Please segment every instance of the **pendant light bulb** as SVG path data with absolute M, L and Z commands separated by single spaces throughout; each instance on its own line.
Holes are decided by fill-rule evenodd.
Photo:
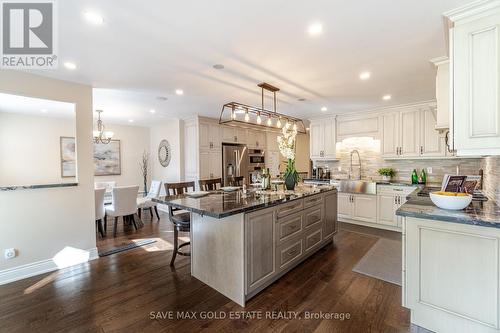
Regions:
M 245 118 L 244 118 L 246 122 L 249 122 L 250 118 L 249 116 L 248 109 L 245 114 Z
M 272 126 L 272 121 L 270 115 L 267 120 L 267 126 Z
M 234 120 L 236 119 L 236 114 L 235 113 L 234 106 L 231 111 L 231 119 Z
M 258 125 L 259 123 L 259 126 L 262 122 L 261 116 L 259 111 L 258 113 L 256 121 Z
M 281 124 L 280 118 L 278 118 L 276 125 L 277 128 L 281 128 L 282 125 Z
M 297 131 L 297 127 L 296 123 L 294 123 L 293 128 L 294 131 Z

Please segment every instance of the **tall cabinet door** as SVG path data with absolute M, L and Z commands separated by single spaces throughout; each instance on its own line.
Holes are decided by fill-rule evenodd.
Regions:
M 336 206 L 337 208 L 337 193 L 330 193 L 325 194 L 324 199 L 324 203 L 325 207 L 324 214 L 323 237 L 326 238 L 336 233 L 337 231 L 337 220 L 338 218 L 336 213 L 337 211 Z
M 212 145 L 212 149 L 222 150 L 222 135 L 221 126 L 217 124 L 210 124 L 209 129 L 209 140 Z
M 434 129 L 437 123 L 437 111 L 430 109 L 426 109 L 421 112 L 421 156 L 445 156 L 445 150 L 444 138 L 442 138 L 437 130 Z
M 353 208 L 352 197 L 354 197 L 350 194 L 342 193 L 338 193 L 338 216 L 340 217 L 351 218 L 353 214 Z
M 202 149 L 211 149 L 210 126 L 208 123 L 200 122 L 199 123 L 199 148 Z
M 327 120 L 323 123 L 323 144 L 324 150 L 323 157 L 329 159 L 336 159 L 336 133 L 335 118 Z
M 246 261 L 247 263 L 246 294 L 254 290 L 271 278 L 276 271 L 275 242 L 275 212 L 274 208 L 269 208 L 245 215 L 245 227 Z
M 500 75 L 499 71 L 500 51 L 500 14 L 496 13 L 476 20 L 470 20 L 456 23 L 453 31 L 454 103 L 454 144 L 458 155 L 500 155 L 500 112 L 499 97 Z
M 397 217 L 395 214 L 396 205 L 395 203 L 396 199 L 394 194 L 377 194 L 377 211 L 378 217 L 377 222 L 383 224 L 395 226 L 397 225 Z
M 222 152 L 218 152 L 212 151 L 209 155 L 209 160 L 210 178 L 221 178 L 222 176 Z
M 317 158 L 322 158 L 323 144 L 324 133 L 324 129 L 323 125 L 319 122 L 315 122 L 310 124 L 310 155 L 312 159 Z
M 398 157 L 399 137 L 399 113 L 395 112 L 393 113 L 389 113 L 382 115 L 382 134 L 381 153 L 383 157 Z
M 416 157 L 420 156 L 420 110 L 412 110 L 410 111 L 402 111 L 400 114 L 400 125 L 401 133 L 400 137 L 401 157 Z

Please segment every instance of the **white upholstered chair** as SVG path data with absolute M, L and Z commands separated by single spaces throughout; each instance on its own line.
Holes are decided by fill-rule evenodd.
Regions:
M 98 230 L 102 238 L 105 236 L 102 223 L 105 216 L 104 199 L 105 192 L 105 188 L 97 188 L 99 189 L 95 189 L 95 219 Z
M 106 229 L 107 221 L 107 217 L 109 216 L 114 218 L 114 225 L 113 236 L 116 236 L 118 218 L 123 217 L 124 222 L 130 220 L 133 224 L 137 231 L 137 225 L 135 219 L 135 215 L 137 211 L 137 201 L 136 203 L 139 187 L 140 186 L 125 186 L 123 187 L 117 187 L 113 188 L 112 192 L 113 204 L 105 207 L 106 214 L 105 221 L 105 231 Z
M 153 198 L 157 198 L 160 194 L 162 183 L 161 181 L 157 181 L 153 180 L 151 183 L 149 191 L 146 197 L 140 198 L 137 199 L 138 216 L 141 218 L 141 211 L 146 209 L 150 211 L 151 219 L 153 218 L 153 208 L 159 221 L 160 219 L 157 207 L 157 203 L 152 200 Z
M 108 181 L 106 182 L 95 182 L 95 187 L 96 189 L 103 188 L 108 192 L 111 193 L 113 188 L 116 187 L 116 182 L 114 181 Z

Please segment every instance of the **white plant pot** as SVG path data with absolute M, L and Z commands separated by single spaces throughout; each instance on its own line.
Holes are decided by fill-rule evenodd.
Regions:
M 391 178 L 390 176 L 386 176 L 382 175 L 382 181 L 390 182 Z

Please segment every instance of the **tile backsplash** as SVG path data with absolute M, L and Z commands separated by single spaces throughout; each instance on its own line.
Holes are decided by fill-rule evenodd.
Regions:
M 492 156 L 490 157 L 486 157 L 482 159 L 481 167 L 484 171 L 484 186 L 483 190 L 487 196 L 493 199 L 500 204 L 500 157 L 496 156 Z
M 380 140 L 369 139 L 372 141 L 353 141 L 348 144 L 341 143 L 337 144 L 337 153 L 338 161 L 322 162 L 317 161 L 316 166 L 329 166 L 333 178 L 348 178 L 350 162 L 350 152 L 354 149 L 359 151 L 361 159 L 361 177 L 364 179 L 371 179 L 376 180 L 381 178 L 377 169 L 386 167 L 394 168 L 397 172 L 394 178 L 397 181 L 411 181 L 411 173 L 415 168 L 419 173 L 423 169 L 432 168 L 432 173 L 428 173 L 427 178 L 428 183 L 440 183 L 445 174 L 456 174 L 457 170 L 461 174 L 471 174 L 478 175 L 479 169 L 484 168 L 482 159 L 478 158 L 472 159 L 436 159 L 394 160 L 387 160 L 382 158 L 380 151 Z M 358 167 L 353 167 L 353 177 L 359 177 Z M 500 168 L 500 163 L 497 158 L 495 162 L 489 163 Z M 357 155 L 353 155 L 353 163 L 357 164 Z M 498 170 L 495 176 L 499 177 Z

